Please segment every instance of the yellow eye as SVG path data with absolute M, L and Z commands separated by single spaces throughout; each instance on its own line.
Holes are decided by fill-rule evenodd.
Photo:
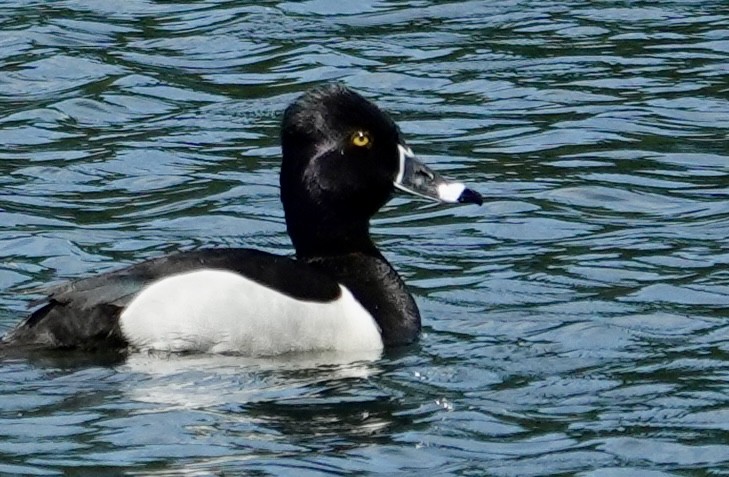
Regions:
M 370 136 L 367 132 L 361 131 L 357 131 L 352 135 L 351 140 L 351 144 L 357 147 L 367 147 L 371 145 L 371 140 Z

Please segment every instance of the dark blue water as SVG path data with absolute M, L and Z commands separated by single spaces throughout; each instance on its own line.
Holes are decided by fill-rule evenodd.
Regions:
M 34 296 L 19 291 L 68 278 L 109 270 L 175 250 L 211 246 L 248 246 L 285 254 L 291 252 L 278 199 L 278 122 L 285 105 L 308 87 L 333 79 L 344 82 L 392 112 L 416 152 L 444 174 L 473 184 L 488 200 L 482 207 L 433 207 L 405 196 L 394 199 L 373 224 L 373 236 L 412 288 L 425 320 L 420 345 L 383 356 L 317 355 L 260 360 L 231 357 L 134 355 L 122 362 L 60 353 L 0 362 L 0 475 L 325 475 L 354 474 L 633 477 L 729 475 L 729 5 L 724 1 L 556 1 L 244 2 L 76 1 L 0 3 L 0 333 L 15 325 Z

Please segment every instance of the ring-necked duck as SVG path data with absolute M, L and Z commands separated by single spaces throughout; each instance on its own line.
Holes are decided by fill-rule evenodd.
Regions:
M 56 348 L 107 349 L 111 347 L 175 351 L 228 352 L 252 355 L 271 355 L 301 351 L 374 349 L 416 341 L 422 324 L 418 308 L 398 274 L 378 250 L 369 236 L 369 219 L 390 199 L 396 189 L 442 202 L 482 204 L 481 195 L 459 183 L 447 181 L 416 159 L 393 120 L 373 103 L 337 83 L 313 89 L 294 101 L 284 112 L 281 134 L 283 158 L 280 177 L 281 193 L 287 228 L 296 252 L 296 260 L 251 249 L 207 249 L 177 253 L 104 274 L 51 287 L 37 310 L 1 340 L 3 346 L 34 346 Z

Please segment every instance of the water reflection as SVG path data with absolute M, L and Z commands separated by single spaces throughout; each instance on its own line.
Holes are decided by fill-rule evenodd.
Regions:
M 235 356 L 205 355 L 182 356 L 173 354 L 153 353 L 135 353 L 128 356 L 119 371 L 139 376 L 134 386 L 127 391 L 129 399 L 159 404 L 182 405 L 195 408 L 236 402 L 242 405 L 272 398 L 271 389 L 288 388 L 287 394 L 291 397 L 295 396 L 294 388 L 300 388 L 306 392 L 323 380 L 367 379 L 379 373 L 376 361 L 380 358 L 380 351 L 351 353 L 327 353 L 297 354 L 264 359 Z M 223 387 L 224 393 L 216 392 L 214 382 Z M 266 381 L 267 376 L 272 382 Z

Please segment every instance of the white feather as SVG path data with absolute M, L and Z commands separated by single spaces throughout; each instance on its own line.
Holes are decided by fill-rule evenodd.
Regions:
M 144 288 L 122 313 L 120 319 L 122 332 L 131 345 L 143 349 L 224 353 L 237 353 L 252 356 L 269 356 L 293 352 L 355 350 L 378 350 L 383 348 L 379 327 L 371 316 L 344 286 L 340 285 L 341 295 L 337 300 L 327 303 L 303 301 L 282 294 L 231 271 L 206 269 L 167 277 Z

